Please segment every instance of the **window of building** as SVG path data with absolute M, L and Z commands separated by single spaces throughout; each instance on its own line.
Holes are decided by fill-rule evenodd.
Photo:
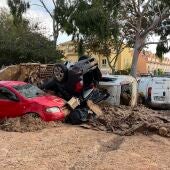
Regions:
M 102 59 L 102 66 L 105 67 L 107 66 L 107 60 L 106 59 Z

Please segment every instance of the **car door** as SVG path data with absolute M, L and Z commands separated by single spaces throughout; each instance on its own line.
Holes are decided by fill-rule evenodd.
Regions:
M 0 86 L 0 118 L 9 117 L 14 117 L 18 116 L 22 114 L 22 105 L 17 95 L 12 92 L 12 91 L 7 88 L 3 87 Z

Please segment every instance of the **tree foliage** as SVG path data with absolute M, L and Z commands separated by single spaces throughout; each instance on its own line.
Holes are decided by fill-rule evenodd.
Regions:
M 73 35 L 73 39 L 77 41 L 79 43 L 78 48 L 82 49 L 82 47 L 84 47 L 86 51 L 91 52 L 102 55 L 107 57 L 109 65 L 112 69 L 114 69 L 115 63 L 114 61 L 116 60 L 118 56 L 117 54 L 121 52 L 122 40 L 122 36 L 117 37 L 119 29 L 118 25 L 115 21 L 117 14 L 118 14 L 119 0 L 79 0 L 72 2 L 72 4 L 67 6 L 66 8 L 68 12 L 68 16 L 66 17 L 65 18 L 64 25 L 61 25 L 66 33 L 70 35 L 70 34 Z M 113 61 L 111 57 L 110 58 L 111 50 L 114 49 L 115 55 L 116 55 Z M 121 40 L 121 43 L 118 42 L 118 40 Z M 83 45 L 82 43 L 83 40 Z
M 120 27 L 127 27 L 128 29 L 129 36 L 126 37 L 127 41 L 131 43 L 134 50 L 132 65 L 131 70 L 131 75 L 135 76 L 136 78 L 137 70 L 137 65 L 139 54 L 142 50 L 145 47 L 151 44 L 156 44 L 159 42 L 150 42 L 149 37 L 154 35 L 157 34 L 163 20 L 169 18 L 170 14 L 170 6 L 168 6 L 169 2 L 168 0 L 137 0 L 139 1 L 134 0 L 126 1 L 127 0 L 122 0 L 121 3 L 120 13 L 118 18 L 120 25 Z
M 170 51 L 170 46 L 168 42 L 169 37 L 170 33 L 170 20 L 168 19 L 164 20 L 161 24 L 159 31 L 158 29 L 158 34 L 160 37 L 160 41 L 157 46 L 156 51 L 157 56 L 162 59 L 164 54 Z
M 53 8 L 51 11 L 48 7 L 47 1 L 43 0 L 39 0 L 41 4 L 44 8 L 51 18 L 53 22 L 53 30 L 54 44 L 57 44 L 58 37 L 60 33 L 61 32 L 65 31 L 66 29 L 69 34 L 72 30 L 72 27 L 69 26 L 71 26 L 68 22 L 69 19 L 72 14 L 73 10 L 74 11 L 76 0 L 71 0 L 73 1 L 67 0 L 51 0 L 49 1 L 53 4 Z
M 30 6 L 29 2 L 25 2 L 24 0 L 8 0 L 8 5 L 10 9 L 10 13 L 11 13 L 13 17 L 13 21 L 16 26 L 19 24 L 21 24 L 23 20 L 23 16 L 22 18 L 23 14 L 27 11 L 28 8 L 29 10 Z
M 12 16 L 1 10 L 0 15 L 0 65 L 4 65 L 15 64 L 25 62 L 40 62 L 45 63 L 54 62 L 62 56 L 60 52 L 56 50 L 56 48 L 53 43 L 41 34 L 37 32 L 38 27 L 33 25 L 29 24 L 29 21 L 24 21 L 25 24 L 18 25 L 17 27 L 14 25 Z
M 89 45 L 88 47 L 94 51 L 100 52 L 107 56 L 108 56 L 113 48 L 118 53 L 122 51 L 122 44 L 126 43 L 129 46 L 134 48 L 133 60 L 131 70 L 131 75 L 136 76 L 137 70 L 137 65 L 139 54 L 143 48 L 150 44 L 156 44 L 159 42 L 152 42 L 148 41 L 150 36 L 157 34 L 157 32 L 161 25 L 161 22 L 166 19 L 170 17 L 170 11 L 169 0 L 120 0 L 122 1 L 116 0 L 77 0 L 74 12 L 72 14 L 68 19 L 68 23 L 67 24 L 69 29 L 67 31 L 67 27 L 65 27 L 65 31 L 69 34 L 69 33 L 73 34 L 73 38 L 77 38 L 78 40 L 83 37 L 84 41 Z M 111 63 L 109 57 L 107 57 L 111 67 Z M 161 43 L 163 38 L 162 36 L 160 41 Z

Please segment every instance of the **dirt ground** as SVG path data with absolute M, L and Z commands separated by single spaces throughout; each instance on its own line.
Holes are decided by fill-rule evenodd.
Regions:
M 0 170 L 52 170 L 60 170 L 93 169 L 134 170 L 170 170 L 170 138 L 158 136 L 159 132 L 154 130 L 159 128 L 158 124 L 166 128 L 169 135 L 170 119 L 169 111 L 155 111 L 142 106 L 131 110 L 130 108 L 121 106 L 113 108 L 105 106 L 104 105 L 103 110 L 104 115 L 96 119 L 94 119 L 92 128 L 87 125 L 74 126 L 61 123 L 51 122 L 47 123 L 41 120 L 37 115 L 31 114 L 16 118 L 5 119 L 0 121 Z M 128 130 L 133 128 L 139 125 L 142 125 L 142 129 L 136 129 L 132 133 L 128 134 L 123 132 L 132 132 Z M 123 136 L 115 135 L 117 134 L 121 134 Z M 129 134 L 130 136 L 125 136 Z
M 77 169 L 110 169 L 129 170 L 133 169 L 138 170 L 155 170 L 162 169 L 166 170 L 170 169 L 170 138 L 167 138 L 156 135 L 152 135 L 148 136 L 140 134 L 136 134 L 132 136 L 120 136 L 110 133 L 80 128 L 82 127 L 61 124 L 56 127 L 50 127 L 34 132 L 26 132 L 22 133 L 18 132 L 12 132 L 0 131 L 0 170 L 11 170 L 15 169 L 20 170 L 43 170 L 52 169 L 57 170 L 68 169 L 72 170 Z

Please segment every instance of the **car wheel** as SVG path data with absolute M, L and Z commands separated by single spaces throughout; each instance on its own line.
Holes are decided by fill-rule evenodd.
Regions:
M 66 81 L 68 69 L 67 68 L 64 64 L 56 64 L 54 67 L 53 71 L 53 75 L 56 80 L 60 83 L 64 82 L 65 81 Z

